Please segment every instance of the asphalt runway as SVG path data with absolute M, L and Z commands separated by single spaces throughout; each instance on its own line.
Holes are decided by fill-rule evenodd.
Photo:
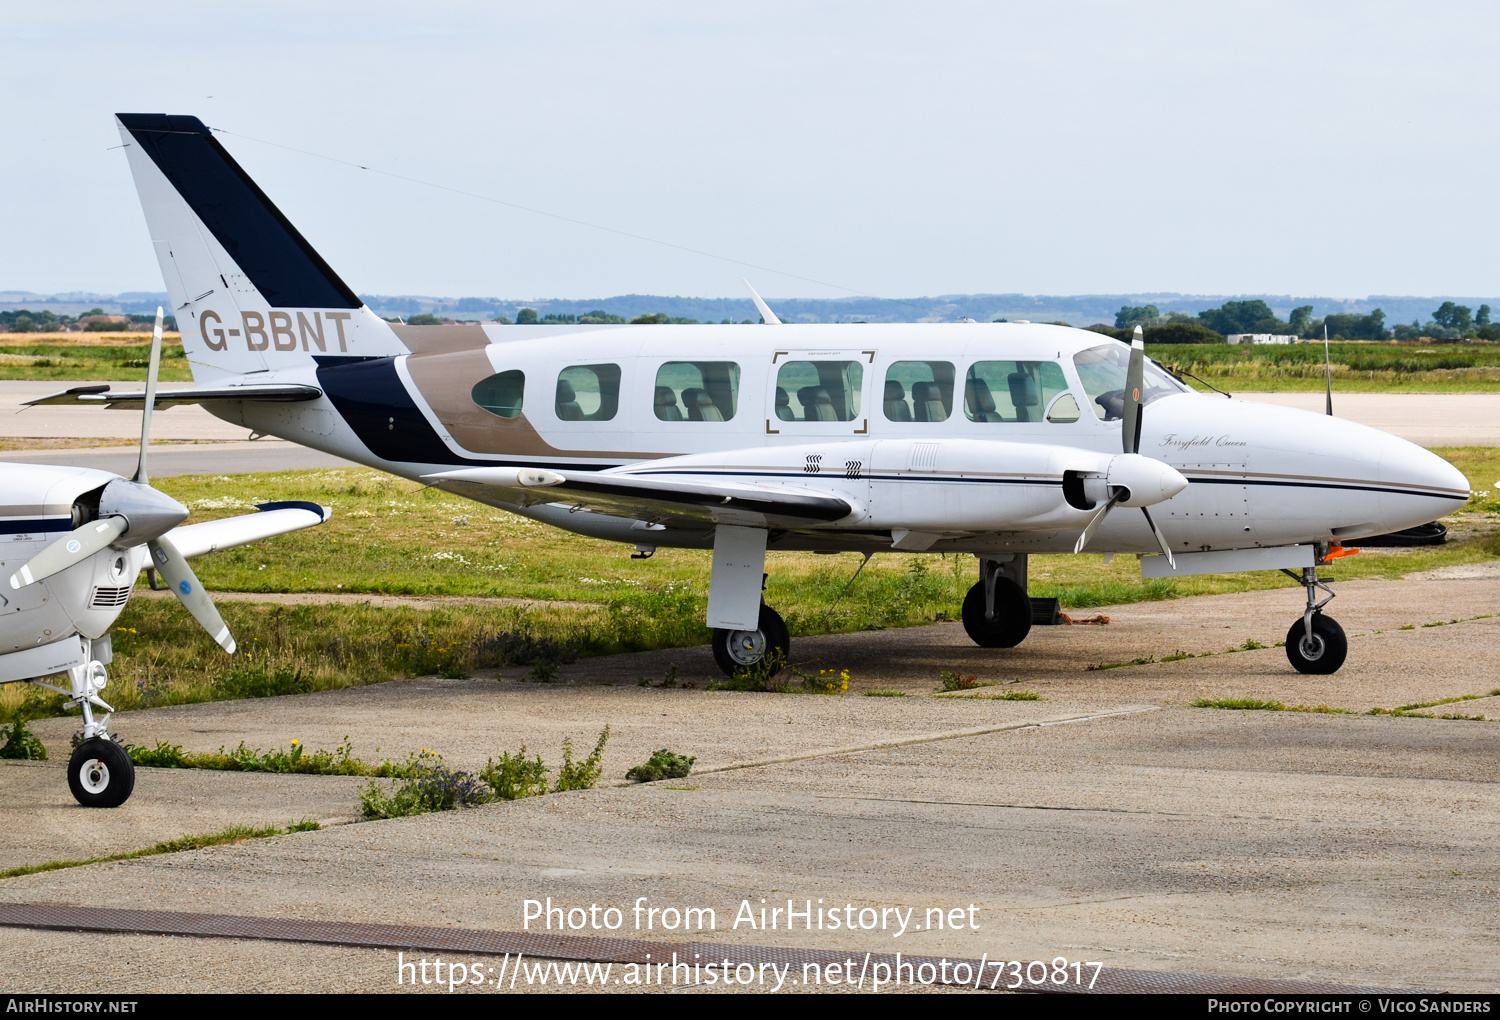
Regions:
M 185 706 L 117 716 L 112 727 L 139 744 L 163 738 L 208 751 L 222 744 L 333 746 L 347 734 L 365 758 L 430 747 L 465 769 L 523 742 L 555 766 L 564 735 L 585 749 L 605 722 L 613 727 L 601 788 L 434 815 L 350 825 L 357 779 L 140 770 L 134 799 L 112 813 L 74 807 L 57 764 L 0 763 L 0 866 L 112 852 L 227 824 L 321 818 L 330 827 L 268 840 L 0 880 L 0 901 L 523 932 L 525 899 L 575 905 L 713 907 L 715 930 L 563 933 L 848 952 L 1103 961 L 1105 968 L 1461 991 L 1495 990 L 1500 804 L 1494 769 L 1500 734 L 1495 721 L 1297 712 L 1233 712 L 1188 707 L 1195 697 L 1260 697 L 1352 711 L 1481 694 L 1425 711 L 1500 716 L 1500 698 L 1491 697 L 1500 632 L 1500 577 L 1477 576 L 1345 583 L 1332 609 L 1351 636 L 1350 662 L 1333 678 L 1296 675 L 1279 647 L 1229 649 L 1279 640 L 1296 611 L 1297 592 L 1255 592 L 1104 609 L 1109 626 L 1040 628 L 1017 650 L 980 651 L 953 624 L 797 641 L 794 658 L 851 669 L 854 690 L 841 698 L 704 691 L 706 648 L 588 660 L 564 667 L 559 684 L 524 683 L 522 669 L 458 680 L 423 679 L 295 697 Z M 58 932 L 13 927 L 0 942 L 0 977 L 6 990 L 396 990 L 396 952 L 317 944 L 93 933 L 81 958 Z M 817 931 L 731 927 L 742 901 L 864 907 L 974 910 L 978 927 Z M 623 771 L 662 745 L 699 757 L 692 777 L 650 785 L 625 784 Z M 931 696 L 940 668 L 973 672 L 998 684 L 962 698 Z M 59 759 L 77 722 L 58 719 L 34 726 Z M 690 688 L 638 687 L 675 661 Z M 1036 691 L 1043 701 L 994 700 L 1013 690 Z M 1105 670 L 1088 667 L 1137 657 L 1156 661 Z M 877 687 L 905 691 L 907 698 L 859 696 Z M 1177 648 L 1196 656 L 1162 663 Z

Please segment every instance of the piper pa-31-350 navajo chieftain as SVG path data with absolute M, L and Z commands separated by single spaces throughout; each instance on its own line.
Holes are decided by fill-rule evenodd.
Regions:
M 134 768 L 126 751 L 108 735 L 107 725 L 113 709 L 102 697 L 112 656 L 111 627 L 126 605 L 143 565 L 154 588 L 157 573 L 186 609 L 226 652 L 234 653 L 235 641 L 186 559 L 320 524 L 328 517 L 326 509 L 309 502 L 262 503 L 256 513 L 179 527 L 190 511 L 149 484 L 147 469 L 149 432 L 160 361 L 162 313 L 158 308 L 145 390 L 132 401 L 144 408 L 137 470 L 131 479 L 97 469 L 21 463 L 0 463 L 5 495 L 0 502 L 0 573 L 9 583 L 0 587 L 0 683 L 29 681 L 62 693 L 81 709 L 84 726 L 67 771 L 72 795 L 86 807 L 113 807 L 123 803 L 134 789 Z M 44 678 L 67 672 L 69 689 L 46 683 Z
M 158 394 L 173 403 L 197 402 L 227 420 L 579 533 L 632 544 L 645 556 L 661 545 L 713 549 L 707 613 L 716 661 L 728 673 L 785 659 L 788 629 L 762 598 L 766 550 L 953 552 L 977 556 L 980 576 L 963 603 L 963 623 L 972 640 L 985 647 L 1016 646 L 1033 623 L 1026 585 L 1028 555 L 1083 551 L 1139 554 L 1145 577 L 1272 569 L 1293 570 L 1306 589 L 1306 608 L 1288 632 L 1286 655 L 1304 673 L 1332 673 L 1347 653 L 1343 630 L 1321 611 L 1332 592 L 1316 573 L 1348 540 L 1426 523 L 1461 506 L 1469 494 L 1465 476 L 1435 455 L 1391 435 L 1333 417 L 1198 394 L 1145 357 L 1139 333 L 1130 346 L 1085 330 L 1023 323 L 784 325 L 756 295 L 765 325 L 408 326 L 383 322 L 337 276 L 197 118 L 122 113 L 118 124 L 197 387 Z M 104 404 L 123 395 L 77 389 L 46 400 Z

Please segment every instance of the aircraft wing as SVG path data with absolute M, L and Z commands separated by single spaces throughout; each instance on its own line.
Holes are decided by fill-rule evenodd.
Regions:
M 224 387 L 157 388 L 154 406 L 159 409 L 182 404 L 192 404 L 215 400 L 254 400 L 288 402 L 312 400 L 322 396 L 322 391 L 315 386 L 296 384 L 251 384 Z M 145 401 L 145 391 L 112 391 L 107 383 L 76 387 L 24 402 L 23 406 L 66 404 L 102 405 L 112 408 L 140 409 Z
M 190 558 L 210 552 L 242 545 L 320 524 L 330 518 L 331 511 L 315 503 L 298 501 L 259 503 L 259 512 L 177 527 L 166 534 L 183 557 Z
M 510 467 L 466 469 L 424 476 L 434 486 L 463 495 L 525 505 L 556 503 L 617 517 L 703 526 L 721 523 L 780 528 L 801 527 L 838 520 L 854 512 L 854 507 L 842 498 L 804 489 L 772 487 L 665 474 L 644 475 L 575 471 L 566 472 Z

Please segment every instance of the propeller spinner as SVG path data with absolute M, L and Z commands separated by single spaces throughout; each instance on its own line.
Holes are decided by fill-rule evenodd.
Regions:
M 1168 499 L 1187 486 L 1187 480 L 1177 471 L 1161 461 L 1141 456 L 1138 452 L 1142 427 L 1142 399 L 1144 384 L 1144 345 L 1142 328 L 1136 325 L 1132 339 L 1126 376 L 1122 422 L 1122 455 L 1111 462 L 1107 480 L 1109 499 L 1084 529 L 1075 546 L 1074 553 L 1083 551 L 1107 516 L 1117 505 L 1136 506 L 1141 510 L 1163 554 L 1175 569 L 1175 560 L 1169 544 L 1149 512 L 1148 505 Z
M 98 518 L 51 542 L 8 579 L 13 590 L 44 580 L 83 561 L 106 547 L 147 545 L 154 565 L 168 583 L 175 596 L 226 652 L 235 651 L 235 641 L 187 561 L 165 535 L 189 516 L 189 511 L 173 498 L 149 486 L 147 469 L 148 445 L 161 352 L 163 312 L 159 306 L 154 326 L 146 386 L 138 466 L 133 478 L 112 480 L 101 493 Z

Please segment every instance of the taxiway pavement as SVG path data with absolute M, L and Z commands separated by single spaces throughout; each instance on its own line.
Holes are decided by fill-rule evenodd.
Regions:
M 276 839 L 0 880 L 0 901 L 92 905 L 104 894 L 111 906 L 520 931 L 523 900 L 714 907 L 719 926 L 700 940 L 841 950 L 1101 960 L 1111 967 L 1494 991 L 1500 854 L 1495 721 L 1190 708 L 1194 698 L 1254 697 L 1359 711 L 1476 694 L 1495 687 L 1500 577 L 1344 582 L 1332 611 L 1352 636 L 1349 663 L 1333 678 L 1296 675 L 1279 648 L 1227 649 L 1280 640 L 1297 608 L 1298 591 L 1255 592 L 1105 609 L 1109 626 L 1038 628 L 1018 650 L 980 651 L 955 624 L 797 641 L 796 658 L 852 670 L 855 689 L 840 698 L 705 691 L 707 650 L 689 649 L 575 662 L 550 686 L 521 681 L 522 669 L 462 680 L 423 679 L 303 696 L 161 709 L 117 716 L 114 728 L 140 744 L 161 738 L 208 751 L 223 744 L 334 746 L 347 734 L 364 758 L 430 747 L 467 769 L 523 742 L 555 766 L 564 735 L 583 752 L 606 721 L 613 730 L 602 788 L 400 820 L 340 825 Z M 107 814 L 73 807 L 59 765 L 0 765 L 0 848 L 6 862 L 84 856 L 245 821 L 348 817 L 357 780 L 140 770 L 135 797 Z M 3 989 L 394 989 L 395 953 L 338 947 L 90 935 L 91 955 L 57 954 L 58 934 L 13 928 L 0 943 Z M 729 928 L 742 899 L 872 906 L 978 908 L 979 930 L 817 932 Z M 692 777 L 653 785 L 623 785 L 623 771 L 661 745 L 699 757 Z M 943 667 L 998 682 L 971 697 L 930 697 Z M 1500 699 L 1484 697 L 1420 711 L 1500 717 Z M 65 754 L 71 719 L 35 724 L 57 759 Z M 675 662 L 692 688 L 637 687 Z M 987 695 L 1032 690 L 1046 700 L 1004 702 Z M 1102 671 L 1088 666 L 1136 658 L 1157 660 Z M 861 697 L 883 687 L 908 697 Z M 1197 657 L 1161 662 L 1180 648 Z

